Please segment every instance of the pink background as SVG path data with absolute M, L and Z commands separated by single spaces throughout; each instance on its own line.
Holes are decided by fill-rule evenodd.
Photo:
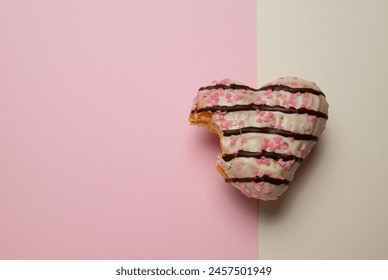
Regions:
M 255 1 L 213 1 L 94 1 L 0 1 L 0 259 L 253 259 L 257 258 L 257 235 L 256 202 L 246 198 L 224 182 L 214 167 L 219 150 L 217 137 L 204 129 L 189 126 L 187 119 L 197 89 L 214 79 L 231 78 L 256 86 L 256 27 Z

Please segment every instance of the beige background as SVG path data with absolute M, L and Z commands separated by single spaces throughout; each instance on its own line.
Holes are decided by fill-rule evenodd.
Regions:
M 259 202 L 259 259 L 388 259 L 388 155 L 388 35 L 388 0 L 353 1 L 257 0 L 258 23 L 258 86 L 280 76 L 291 75 L 315 81 L 326 94 L 330 106 L 327 127 L 314 151 L 298 171 L 290 188 L 278 202 Z

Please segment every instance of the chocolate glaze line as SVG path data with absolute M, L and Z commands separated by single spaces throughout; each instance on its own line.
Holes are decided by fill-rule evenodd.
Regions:
M 319 111 L 311 110 L 304 108 L 297 109 L 292 107 L 287 108 L 280 106 L 273 106 L 258 104 L 250 104 L 248 105 L 244 105 L 222 106 L 215 106 L 202 108 L 194 110 L 190 113 L 194 114 L 196 112 L 200 113 L 201 112 L 209 111 L 214 112 L 221 111 L 225 112 L 246 111 L 252 110 L 271 111 L 275 111 L 284 113 L 289 114 L 304 114 L 313 115 L 317 117 L 328 119 L 328 115 Z
M 246 133 L 258 133 L 271 134 L 275 134 L 280 135 L 286 137 L 291 137 L 295 139 L 296 140 L 309 140 L 318 141 L 318 137 L 317 136 L 305 134 L 295 133 L 289 131 L 278 129 L 271 128 L 267 127 L 244 127 L 244 128 L 229 130 L 224 130 L 222 135 L 227 136 L 238 135 Z
M 226 154 L 222 155 L 223 160 L 227 162 L 239 157 L 251 157 L 261 159 L 259 158 L 264 157 L 269 158 L 277 160 L 282 159 L 285 161 L 294 160 L 300 162 L 304 159 L 301 158 L 293 155 L 282 154 L 273 152 L 264 151 L 263 149 L 261 152 L 252 152 L 240 150 L 237 153 L 233 154 Z
M 325 96 L 323 92 L 310 88 L 295 88 L 284 85 L 270 85 L 262 87 L 258 89 L 253 88 L 245 85 L 233 84 L 229 85 L 219 84 L 215 84 L 217 85 L 213 85 L 199 88 L 199 91 L 205 90 L 218 89 L 228 89 L 237 90 L 242 89 L 254 91 L 263 91 L 267 90 L 278 91 L 282 90 L 287 92 L 294 93 L 300 92 L 301 93 L 307 92 L 316 95 L 320 95 Z
M 255 183 L 262 182 L 267 182 L 276 185 L 289 185 L 290 183 L 291 182 L 285 179 L 279 179 L 271 177 L 267 175 L 265 175 L 262 177 L 257 176 L 253 177 L 233 178 L 227 178 L 226 177 L 225 182 L 231 183 L 229 182 L 257 182 Z

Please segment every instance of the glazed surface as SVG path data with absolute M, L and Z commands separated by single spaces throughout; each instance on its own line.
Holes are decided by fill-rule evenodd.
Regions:
M 217 168 L 226 180 L 248 197 L 265 200 L 275 200 L 286 190 L 302 160 L 308 155 L 317 142 L 325 126 L 328 116 L 328 105 L 325 96 L 315 83 L 294 77 L 280 78 L 257 89 L 252 88 L 235 81 L 228 80 L 214 81 L 208 86 L 200 88 L 196 97 L 193 102 L 190 118 L 191 123 L 206 127 L 219 135 L 222 152 L 217 158 Z

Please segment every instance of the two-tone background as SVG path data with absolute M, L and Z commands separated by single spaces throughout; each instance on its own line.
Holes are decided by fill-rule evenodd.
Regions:
M 0 1 L 0 259 L 339 259 L 388 259 L 388 246 L 384 239 L 388 233 L 387 179 L 388 155 L 385 107 L 388 100 L 385 85 L 388 75 L 388 4 L 384 0 L 362 1 L 252 1 L 172 1 Z M 279 201 L 272 203 L 258 203 L 244 197 L 224 182 L 214 167 L 219 148 L 217 138 L 204 129 L 189 126 L 187 119 L 192 100 L 198 88 L 215 79 L 231 78 L 257 87 L 285 74 L 315 80 L 326 94 L 330 104 L 328 125 L 315 151 L 300 169 L 291 187 Z

